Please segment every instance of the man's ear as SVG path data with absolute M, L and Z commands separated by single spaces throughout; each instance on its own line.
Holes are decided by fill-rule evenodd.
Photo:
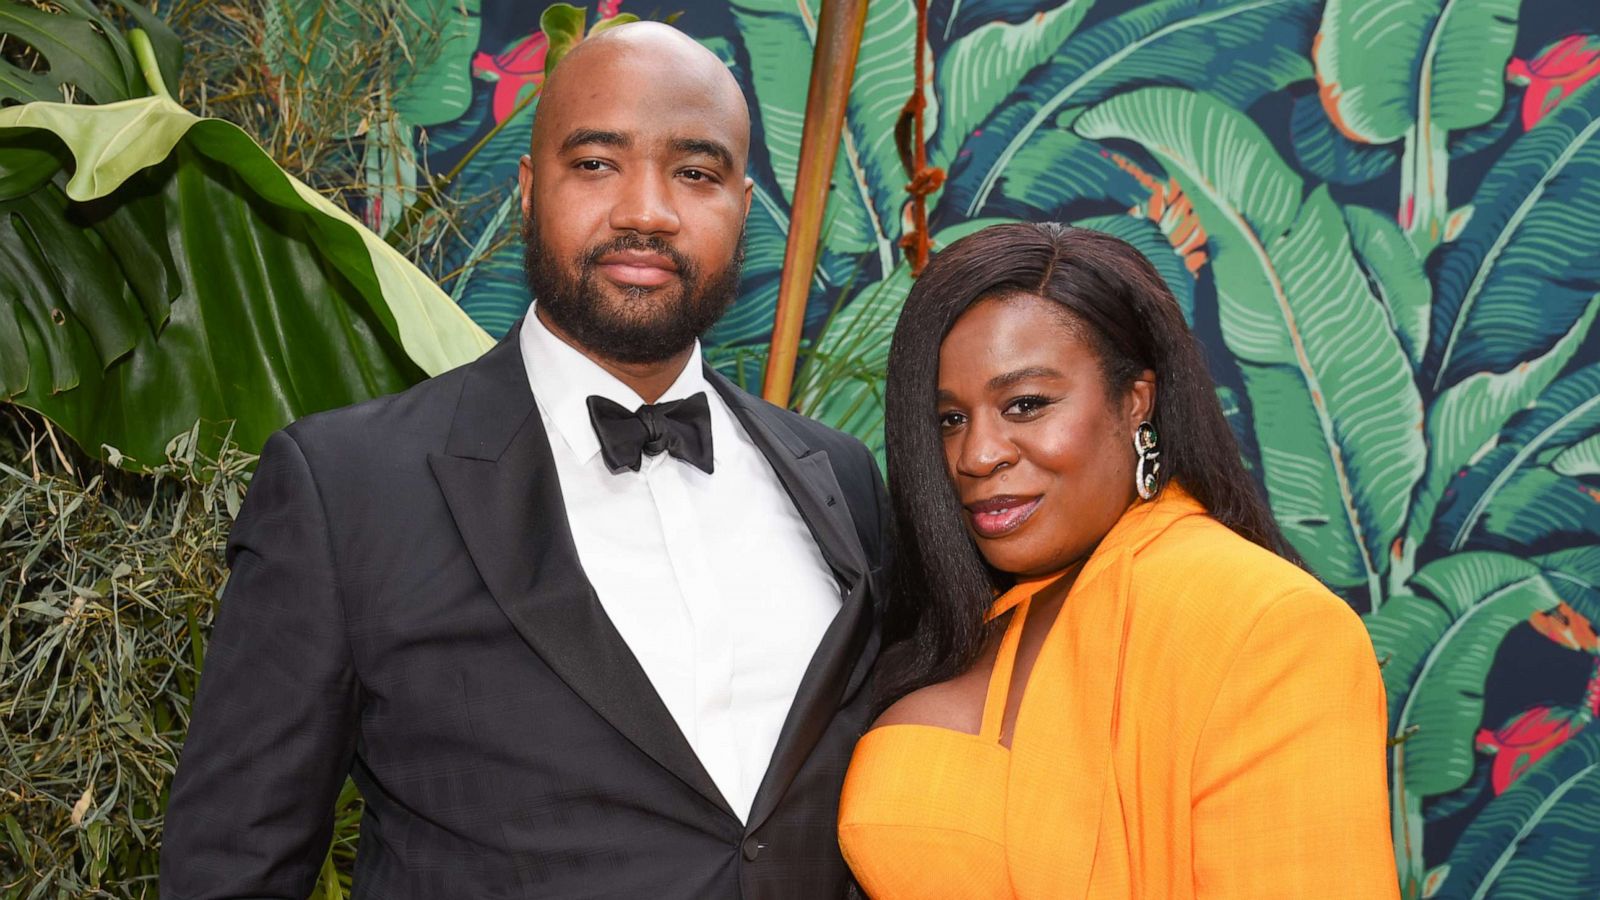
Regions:
M 753 198 L 754 180 L 747 176 L 744 180 L 744 214 L 747 219 L 749 213 Z
M 520 204 L 523 217 L 525 221 L 531 214 L 533 202 L 533 162 L 530 155 L 525 154 L 519 159 L 518 181 L 520 193 Z

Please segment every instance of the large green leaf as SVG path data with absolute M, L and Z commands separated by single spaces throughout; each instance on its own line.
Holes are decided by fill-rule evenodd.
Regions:
M 1490 122 L 1501 108 L 1505 87 L 1504 70 L 1514 47 L 1519 0 L 1327 0 L 1314 56 L 1324 106 L 1343 133 L 1366 144 L 1387 144 L 1403 139 L 1423 118 L 1441 129 L 1466 129 Z
M 942 119 L 929 149 L 929 164 L 948 169 L 963 142 L 1021 82 L 1030 71 L 1050 59 L 1081 22 L 1093 4 L 1093 0 L 1070 0 L 1017 24 L 1003 21 L 988 22 L 954 40 L 939 60 L 936 71 Z
M 1382 666 L 1380 671 L 1385 685 L 1389 723 L 1392 731 L 1400 720 L 1400 712 L 1434 644 L 1448 629 L 1452 620 L 1449 612 L 1439 603 L 1409 592 L 1399 592 L 1390 596 L 1378 610 L 1365 616 L 1364 620 Z
M 1579 320 L 1549 351 L 1503 373 L 1477 372 L 1449 388 L 1429 407 L 1427 420 L 1428 460 L 1425 476 L 1416 490 L 1404 540 L 1403 554 L 1410 559 L 1435 524 L 1435 514 L 1447 491 L 1460 489 L 1452 484 L 1468 462 L 1486 450 L 1512 415 L 1528 407 L 1583 346 L 1596 315 L 1600 313 L 1600 294 L 1596 294 Z
M 1039 131 L 1012 159 L 999 183 L 1000 195 L 990 201 L 991 208 L 1019 218 L 1060 217 L 1063 210 L 1080 201 L 1108 201 L 1116 205 L 1131 208 L 1149 200 L 1152 192 L 1137 176 L 1097 143 L 1083 139 L 1070 130 L 1071 121 L 1082 111 L 1070 110 L 1059 117 L 1056 128 Z
M 1150 88 L 1110 98 L 1078 119 L 1074 128 L 1086 138 L 1133 140 L 1158 159 L 1183 188 L 1209 237 L 1224 340 L 1240 364 L 1255 415 L 1255 425 L 1271 507 L 1288 536 L 1325 581 L 1342 587 L 1367 586 L 1377 598 L 1393 541 L 1402 528 L 1409 494 L 1423 467 L 1422 408 L 1405 353 L 1355 259 L 1343 217 L 1324 187 L 1301 200 L 1301 182 L 1274 154 L 1271 143 L 1245 115 L 1208 96 L 1171 88 Z
M 1385 683 L 1391 691 L 1402 690 L 1405 698 L 1390 726 L 1398 735 L 1416 727 L 1403 745 L 1405 790 L 1419 796 L 1432 796 L 1456 790 L 1470 779 L 1474 761 L 1473 737 L 1482 722 L 1484 686 L 1496 652 L 1507 633 L 1534 613 L 1557 607 L 1562 599 L 1537 565 L 1506 554 L 1477 552 L 1447 556 L 1421 569 L 1411 581 L 1419 596 L 1401 595 L 1386 605 L 1380 616 L 1408 616 L 1417 627 L 1404 639 L 1428 649 L 1407 686 L 1398 677 Z M 1445 615 L 1389 612 L 1391 606 L 1436 602 Z
M 93 6 L 80 0 L 62 2 L 59 12 L 47 12 L 35 6 L 7 0 L 0 0 L 0 34 L 27 43 L 46 63 L 39 72 L 0 57 L 0 101 L 63 101 L 66 87 L 78 92 L 76 101 L 109 103 L 145 94 L 145 87 L 134 56 L 118 30 Z
M 1244 109 L 1264 94 L 1311 76 L 1307 60 L 1318 4 L 1311 0 L 1165 0 L 1139 4 L 1121 15 L 1074 34 L 1036 75 L 1030 78 L 982 125 L 982 134 L 968 141 L 954 166 L 941 208 L 942 222 L 981 214 L 1016 156 L 1041 131 L 1067 109 L 1091 105 L 1113 93 L 1146 84 L 1182 85 L 1204 90 L 1223 103 Z
M 0 369 L 7 399 L 45 413 L 90 452 L 110 443 L 144 466 L 161 463 L 166 442 L 201 421 L 210 443 L 231 425 L 241 446 L 258 447 L 270 432 L 301 415 L 385 393 L 474 358 L 491 344 L 487 336 L 401 255 L 315 192 L 284 174 L 241 130 L 226 122 L 197 118 L 161 96 L 98 107 L 38 103 L 0 110 L 0 159 L 16 144 L 36 147 L 44 134 L 76 163 L 70 181 L 61 174 L 27 192 L 0 197 L 0 251 L 10 264 L 0 269 Z
M 1564 486 L 1556 473 L 1530 481 L 1525 476 L 1538 467 L 1541 455 L 1570 447 L 1600 431 L 1600 362 L 1585 367 L 1552 383 L 1530 408 L 1518 415 L 1501 433 L 1496 446 L 1453 481 L 1443 500 L 1428 539 L 1429 546 L 1448 553 L 1468 546 L 1497 503 L 1507 505 L 1499 515 L 1502 532 L 1519 510 L 1539 499 L 1528 493 L 1544 486 L 1577 493 L 1582 487 L 1575 482 Z M 1539 514 L 1537 521 L 1527 525 L 1542 532 L 1562 530 L 1562 523 L 1550 521 L 1549 516 L 1580 515 L 1584 507 L 1563 503 Z M 1587 531 L 1586 516 L 1566 523 L 1571 531 Z M 1583 491 L 1583 500 L 1593 504 L 1594 498 Z
M 1594 234 L 1600 233 L 1600 80 L 1569 96 L 1561 107 L 1516 141 L 1490 170 L 1473 198 L 1474 216 L 1457 240 L 1438 255 L 1434 319 L 1425 370 L 1434 390 L 1441 391 L 1479 372 L 1509 373 L 1528 360 L 1544 354 L 1568 335 L 1600 289 L 1600 253 L 1595 250 Z
M 1362 207 L 1345 207 L 1344 212 L 1358 260 L 1367 274 L 1374 291 L 1386 308 L 1393 329 L 1397 334 L 1413 367 L 1420 365 L 1427 344 L 1432 286 L 1425 273 L 1415 247 L 1392 218 Z
M 1600 830 L 1594 827 L 1594 811 L 1600 807 L 1600 730 L 1591 723 L 1539 762 L 1476 815 L 1451 852 L 1447 870 L 1435 896 L 1443 900 L 1498 898 L 1505 900 L 1588 900 L 1600 893 Z

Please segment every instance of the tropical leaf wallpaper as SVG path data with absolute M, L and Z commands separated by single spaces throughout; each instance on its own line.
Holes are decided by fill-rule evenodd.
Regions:
M 914 0 L 871 0 L 810 298 L 796 405 L 881 447 L 881 384 L 890 330 L 911 283 L 900 245 L 909 197 L 893 134 L 919 51 L 933 64 L 926 90 L 929 160 L 949 175 L 928 206 L 935 247 L 994 220 L 1058 219 L 1120 235 L 1154 259 L 1207 346 L 1226 411 L 1281 523 L 1319 576 L 1365 615 L 1388 685 L 1392 734 L 1393 833 L 1405 897 L 1595 898 L 1600 882 L 1600 638 L 1600 293 L 1600 10 L 1586 0 L 935 0 L 925 46 L 918 49 Z M 525 309 L 513 185 L 546 54 L 535 4 L 417 0 L 418 14 L 460 38 L 396 107 L 436 171 L 488 139 L 451 189 L 501 198 L 470 227 L 446 290 L 486 330 L 502 334 Z M 714 363 L 757 384 L 774 311 L 800 140 L 819 0 L 686 0 L 681 9 L 602 0 L 590 22 L 625 12 L 672 20 L 724 59 L 744 86 L 755 115 L 752 175 L 757 183 L 741 298 L 707 343 Z M 396 220 L 379 198 L 367 218 L 381 228 Z

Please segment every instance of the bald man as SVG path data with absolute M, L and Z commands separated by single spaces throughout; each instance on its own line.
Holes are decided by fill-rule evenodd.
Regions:
M 824 898 L 844 896 L 850 883 L 834 835 L 839 790 L 853 745 L 868 721 L 866 681 L 878 644 L 873 611 L 882 583 L 884 501 L 875 463 L 860 442 L 742 392 L 703 363 L 698 340 L 734 299 L 751 196 L 748 108 L 727 68 L 695 42 L 665 25 L 639 23 L 604 32 L 575 47 L 545 85 L 519 178 L 532 312 L 482 359 L 395 396 L 303 419 L 269 439 L 227 549 L 231 568 L 168 811 L 160 885 L 163 898 L 307 897 L 327 855 L 335 797 L 349 775 L 366 799 L 352 895 L 359 898 Z

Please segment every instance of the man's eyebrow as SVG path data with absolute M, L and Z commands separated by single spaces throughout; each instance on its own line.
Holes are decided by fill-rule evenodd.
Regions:
M 631 148 L 633 142 L 631 137 L 623 133 L 606 130 L 586 128 L 578 128 L 568 134 L 560 146 L 559 153 L 565 154 L 581 146 L 588 145 L 596 145 L 625 150 Z
M 734 165 L 732 153 L 727 146 L 715 140 L 696 138 L 678 138 L 671 141 L 671 147 L 675 152 L 683 154 L 695 154 L 709 156 L 715 159 L 724 167 L 731 169 Z
M 1032 378 L 1060 378 L 1062 373 L 1055 369 L 1047 366 L 1032 366 L 1000 374 L 990 379 L 987 384 L 988 390 L 995 391 L 1005 389 Z

